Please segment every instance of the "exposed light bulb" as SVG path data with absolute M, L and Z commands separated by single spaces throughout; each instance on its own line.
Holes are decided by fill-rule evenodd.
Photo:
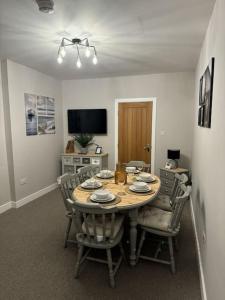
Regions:
M 60 49 L 60 53 L 63 58 L 66 56 L 66 51 L 64 46 L 63 45 Z
M 79 56 L 78 56 L 76 64 L 77 66 L 77 68 L 81 68 L 82 64 Z
M 98 60 L 96 54 L 95 53 L 93 59 L 93 63 L 95 66 L 98 62 Z
M 63 61 L 63 59 L 61 55 L 59 54 L 57 58 L 57 61 L 60 65 Z
M 85 53 L 86 57 L 89 58 L 91 53 L 89 47 L 87 47 Z

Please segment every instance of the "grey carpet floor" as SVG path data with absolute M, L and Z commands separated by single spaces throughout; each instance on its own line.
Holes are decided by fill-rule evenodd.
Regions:
M 168 267 L 163 265 L 141 260 L 136 267 L 132 268 L 123 263 L 116 277 L 116 289 L 111 289 L 108 285 L 108 273 L 107 266 L 92 262 L 86 262 L 81 272 L 79 280 L 74 279 L 74 269 L 77 251 L 75 246 L 71 245 L 66 249 L 62 248 L 66 223 L 63 204 L 60 193 L 56 190 L 18 209 L 9 210 L 0 216 L 0 300 L 31 300 L 35 299 L 50 300 L 66 299 L 70 300 L 89 299 L 122 299 L 181 300 L 186 299 L 190 300 L 201 299 L 200 292 L 200 287 L 193 229 L 191 221 L 189 205 L 186 206 L 180 234 L 180 249 L 176 253 L 177 273 L 172 275 Z M 146 248 L 152 247 L 150 241 L 146 241 Z

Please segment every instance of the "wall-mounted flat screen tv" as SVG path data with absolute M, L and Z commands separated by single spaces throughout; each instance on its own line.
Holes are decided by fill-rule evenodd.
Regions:
M 92 134 L 106 134 L 107 132 L 107 113 L 106 109 L 72 109 L 67 111 L 68 113 L 68 133 L 71 134 L 85 133 Z

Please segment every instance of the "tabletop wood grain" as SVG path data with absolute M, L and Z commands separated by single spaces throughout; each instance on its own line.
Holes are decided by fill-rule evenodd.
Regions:
M 128 176 L 128 181 L 127 185 L 121 185 L 115 184 L 114 179 L 114 178 L 108 180 L 104 179 L 102 180 L 98 178 L 98 180 L 102 182 L 103 186 L 103 188 L 108 190 L 116 196 L 119 192 L 119 196 L 122 200 L 118 203 L 114 205 L 117 206 L 119 210 L 125 210 L 134 208 L 145 205 L 146 204 L 152 201 L 157 195 L 159 191 L 161 184 L 160 178 L 155 175 L 152 175 L 155 177 L 156 181 L 152 183 L 149 184 L 153 192 L 152 194 L 143 195 L 143 194 L 139 195 L 138 193 L 136 194 L 132 194 L 127 192 L 127 187 L 132 184 L 135 179 L 135 176 L 131 175 Z M 90 200 L 88 200 L 93 191 L 85 191 L 78 188 L 76 188 L 73 193 L 73 196 L 74 200 L 81 202 L 87 202 Z

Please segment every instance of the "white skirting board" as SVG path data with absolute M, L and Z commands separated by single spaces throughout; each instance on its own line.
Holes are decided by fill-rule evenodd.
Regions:
M 11 208 L 12 208 L 12 202 L 8 202 L 0 206 L 0 214 L 3 213 Z
M 12 201 L 2 205 L 1 207 L 0 205 L 0 214 L 6 211 L 11 208 L 18 208 L 40 197 L 57 188 L 57 183 L 55 183 L 51 185 L 30 195 L 23 198 L 15 202 Z
M 202 263 L 201 253 L 200 248 L 197 231 L 195 217 L 193 206 L 192 198 L 190 198 L 191 213 L 194 230 L 196 245 L 198 258 L 199 270 L 200 274 L 200 278 L 201 292 L 202 300 L 207 300 L 207 296 L 206 289 L 205 280 Z

